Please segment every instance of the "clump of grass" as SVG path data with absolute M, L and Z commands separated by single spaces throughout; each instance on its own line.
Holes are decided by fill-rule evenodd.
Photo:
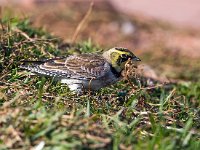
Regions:
M 152 88 L 142 88 L 134 92 L 128 81 L 122 81 L 109 87 L 102 89 L 91 95 L 86 94 L 81 96 L 71 93 L 67 86 L 54 81 L 50 78 L 34 76 L 19 69 L 20 60 L 39 60 L 61 55 L 69 55 L 72 51 L 87 52 L 93 52 L 99 49 L 89 41 L 72 45 L 67 43 L 63 43 L 62 40 L 54 38 L 40 29 L 33 29 L 27 20 L 17 20 L 13 27 L 12 23 L 2 23 L 1 34 L 0 67 L 0 116 L 0 149 L 30 149 L 38 146 L 42 146 L 46 149 L 127 149 L 200 149 L 199 114 L 200 86 L 199 82 L 187 84 L 179 84 L 167 89 L 161 86 Z

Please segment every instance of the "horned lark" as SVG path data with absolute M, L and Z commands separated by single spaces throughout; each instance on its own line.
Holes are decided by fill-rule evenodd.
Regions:
M 97 90 L 101 88 L 115 83 L 120 79 L 122 70 L 125 68 L 125 64 L 128 60 L 137 61 L 141 60 L 132 53 L 132 52 L 125 48 L 120 48 L 116 47 L 106 51 L 102 55 L 92 54 L 86 54 L 72 55 L 65 58 L 59 58 L 51 59 L 41 62 L 34 63 L 27 65 L 22 65 L 21 68 L 28 70 L 34 73 L 42 75 L 51 76 L 58 80 L 59 80 L 63 83 L 67 84 L 72 91 L 81 92 L 85 90 Z

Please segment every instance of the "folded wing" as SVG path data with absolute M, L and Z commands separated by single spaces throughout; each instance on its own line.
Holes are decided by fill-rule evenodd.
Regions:
M 81 55 L 76 55 L 70 56 L 66 58 L 61 58 L 51 59 L 46 61 L 39 64 L 34 63 L 31 65 L 27 65 L 20 67 L 22 68 L 30 70 L 32 72 L 44 75 L 59 77 L 65 78 L 69 78 L 92 79 L 99 78 L 103 76 L 110 70 L 110 66 L 106 60 L 101 56 L 92 54 L 83 54 Z

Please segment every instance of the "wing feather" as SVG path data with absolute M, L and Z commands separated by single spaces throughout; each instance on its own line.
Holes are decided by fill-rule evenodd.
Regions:
M 101 56 L 92 54 L 83 54 L 79 55 L 73 55 L 66 58 L 64 58 L 58 59 L 58 58 L 45 61 L 46 62 L 39 64 L 41 65 L 36 65 L 38 69 L 34 69 L 36 73 L 41 73 L 45 74 L 45 72 L 53 74 L 53 76 L 60 76 L 69 78 L 80 78 L 84 79 L 99 78 L 103 76 L 110 70 L 110 66 L 108 62 Z M 32 70 L 30 69 L 29 69 L 30 71 Z

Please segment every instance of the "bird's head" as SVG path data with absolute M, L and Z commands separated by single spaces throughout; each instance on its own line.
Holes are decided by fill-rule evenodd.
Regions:
M 125 67 L 126 62 L 130 59 L 131 60 L 134 62 L 135 61 L 142 61 L 137 57 L 129 50 L 125 48 L 117 47 L 114 48 L 110 49 L 109 50 L 104 52 L 103 55 L 103 56 L 111 65 L 117 72 L 121 72 Z

